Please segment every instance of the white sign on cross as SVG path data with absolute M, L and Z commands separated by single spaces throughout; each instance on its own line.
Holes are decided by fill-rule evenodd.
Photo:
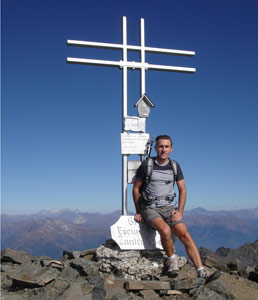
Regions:
M 195 51 L 189 51 L 169 49 L 150 47 L 146 47 L 145 44 L 144 19 L 141 19 L 140 32 L 141 43 L 140 46 L 127 45 L 127 28 L 126 17 L 123 17 L 123 43 L 119 44 L 95 42 L 72 40 L 67 40 L 67 44 L 73 46 L 80 46 L 113 49 L 121 49 L 123 52 L 123 60 L 118 61 L 100 60 L 67 57 L 67 62 L 70 63 L 96 65 L 119 67 L 123 69 L 123 124 L 125 119 L 127 116 L 127 70 L 128 68 L 141 70 L 141 95 L 145 95 L 145 72 L 148 70 L 155 70 L 177 72 L 195 73 L 196 69 L 195 68 L 172 66 L 150 64 L 145 61 L 145 52 L 154 53 L 188 56 L 195 56 Z M 122 214 L 127 215 L 127 180 L 128 172 L 127 174 L 128 162 L 128 154 L 122 154 Z M 132 51 L 141 51 L 141 62 L 127 61 L 127 50 Z M 124 124 L 121 132 L 126 132 Z

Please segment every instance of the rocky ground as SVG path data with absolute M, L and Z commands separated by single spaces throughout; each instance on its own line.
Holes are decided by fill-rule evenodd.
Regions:
M 180 274 L 175 278 L 168 278 L 163 266 L 164 252 L 159 250 L 145 251 L 121 251 L 112 241 L 108 241 L 97 249 L 73 252 L 64 251 L 63 256 L 60 260 L 54 260 L 48 257 L 33 257 L 29 253 L 7 249 L 1 251 L 1 300 L 68 300 L 72 299 L 83 300 L 135 300 L 146 299 L 150 300 L 161 299 L 178 299 L 182 300 L 186 299 L 201 300 L 207 299 L 220 300 L 226 299 L 247 300 L 258 300 L 258 267 L 250 266 L 240 269 L 241 261 L 236 258 L 229 262 L 222 259 L 218 260 L 208 256 L 203 256 L 202 260 L 206 267 L 212 271 L 218 271 L 221 275 L 208 282 L 203 279 L 197 278 L 195 269 L 185 257 L 177 257 L 180 268 Z
M 235 300 L 245 300 L 258 299 L 258 285 L 257 283 L 247 279 L 247 278 L 236 275 L 224 273 L 225 274 L 222 274 L 220 279 L 224 282 L 231 294 L 235 296 Z

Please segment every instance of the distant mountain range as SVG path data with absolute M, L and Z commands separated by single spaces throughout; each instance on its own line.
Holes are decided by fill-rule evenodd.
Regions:
M 38 213 L 29 215 L 1 215 L 2 227 L 2 233 L 1 237 L 2 249 L 8 248 L 26 251 L 35 256 L 45 255 L 54 258 L 61 258 L 63 250 L 74 251 L 95 248 L 106 240 L 110 238 L 110 227 L 118 220 L 121 215 L 121 211 L 117 211 L 107 214 L 82 212 L 66 209 L 64 210 L 43 210 Z M 205 247 L 214 251 L 221 246 L 233 249 L 248 242 L 252 242 L 258 239 L 258 208 L 245 210 L 227 211 L 208 211 L 202 208 L 198 208 L 184 212 L 184 219 L 198 247 Z M 180 242 L 176 242 L 176 250 L 179 255 L 185 255 L 183 247 Z
M 213 259 L 219 264 L 227 264 L 234 261 L 236 259 L 240 260 L 239 261 L 239 269 L 242 270 L 249 265 L 250 266 L 256 266 L 258 263 L 258 239 L 252 243 L 249 242 L 236 248 L 237 249 L 233 249 L 222 247 L 218 248 L 215 253 L 213 252 L 209 249 L 204 247 L 200 247 L 200 252 L 201 256 L 205 257 L 209 257 Z

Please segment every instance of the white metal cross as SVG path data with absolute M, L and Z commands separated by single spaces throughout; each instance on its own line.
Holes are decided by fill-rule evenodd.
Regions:
M 195 56 L 195 51 L 189 51 L 169 49 L 149 47 L 145 47 L 145 42 L 144 19 L 141 19 L 140 28 L 141 46 L 127 45 L 127 26 L 126 17 L 123 17 L 123 43 L 121 44 L 104 43 L 96 42 L 72 40 L 67 40 L 67 44 L 73 46 L 81 46 L 98 48 L 117 49 L 121 49 L 123 52 L 123 60 L 119 61 L 99 60 L 67 57 L 67 63 L 97 65 L 118 67 L 123 69 L 123 109 L 122 118 L 127 117 L 127 69 L 129 68 L 141 70 L 141 95 L 145 94 L 146 87 L 145 82 L 145 72 L 148 70 L 155 70 L 177 72 L 193 73 L 197 70 L 195 68 L 172 66 L 149 64 L 145 61 L 145 52 L 154 53 L 188 56 Z M 122 155 L 122 214 L 127 216 L 127 173 L 128 155 Z M 134 51 L 141 51 L 141 62 L 127 61 L 127 50 Z M 124 133 L 124 125 L 122 130 Z

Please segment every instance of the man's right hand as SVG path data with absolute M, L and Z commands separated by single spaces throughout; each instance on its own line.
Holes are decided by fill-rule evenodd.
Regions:
M 134 220 L 139 223 L 144 223 L 144 219 L 142 215 L 143 214 L 137 214 L 134 216 Z

